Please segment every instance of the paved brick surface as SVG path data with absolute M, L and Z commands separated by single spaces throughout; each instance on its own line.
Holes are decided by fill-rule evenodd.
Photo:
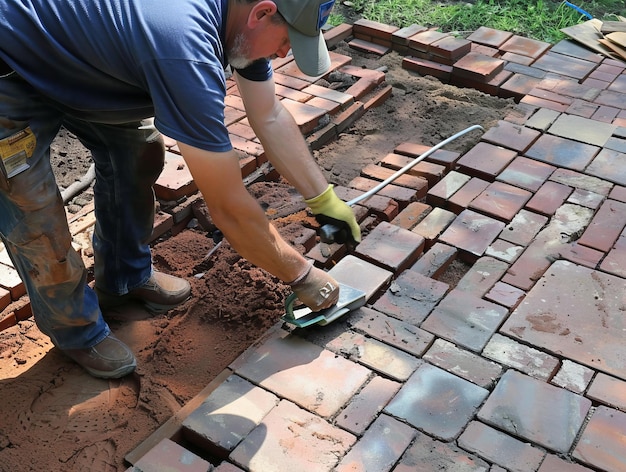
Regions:
M 314 246 L 306 254 L 340 281 L 366 292 L 365 305 L 329 325 L 298 329 L 282 322 L 231 365 L 225 380 L 188 416 L 169 446 L 184 436 L 168 459 L 185 458 L 185 447 L 193 443 L 193 454 L 217 471 L 383 471 L 404 472 L 444 470 L 459 472 L 622 472 L 626 470 L 626 350 L 623 346 L 626 276 L 626 63 L 603 57 L 567 39 L 553 45 L 482 27 L 469 35 L 470 53 L 465 42 L 416 24 L 404 29 L 362 21 L 355 36 L 346 25 L 328 38 L 334 42 L 360 39 L 376 55 L 392 49 L 404 56 L 398 59 L 411 73 L 430 74 L 440 80 L 515 100 L 519 105 L 462 153 L 441 149 L 410 170 L 398 184 L 354 207 L 368 233 L 361 244 L 352 249 L 344 245 Z M 276 61 L 275 82 L 312 147 L 317 150 L 356 122 L 366 111 L 367 92 L 373 83 L 381 86 L 385 73 L 351 67 L 349 57 L 332 54 L 333 67 L 360 79 L 350 93 L 331 90 L 315 78 L 303 76 L 289 58 Z M 430 148 L 409 136 L 353 182 L 355 188 L 337 187 L 339 197 L 348 200 L 362 194 L 371 181 L 384 179 Z M 266 161 L 244 117 L 236 86 L 229 81 L 229 130 L 246 157 L 240 162 L 244 174 Z M 176 164 L 161 185 L 170 195 L 190 184 Z M 138 466 L 163 453 L 163 443 L 158 442 Z M 452 265 L 466 273 L 451 281 L 447 269 Z M 319 129 L 315 126 L 327 114 L 331 119 Z M 183 220 L 183 206 L 170 222 Z

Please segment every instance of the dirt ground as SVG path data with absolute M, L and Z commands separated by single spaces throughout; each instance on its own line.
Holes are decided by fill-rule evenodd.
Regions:
M 181 307 L 161 316 L 152 317 L 139 307 L 105 314 L 113 331 L 133 348 L 138 360 L 137 373 L 121 380 L 108 381 L 93 379 L 60 353 L 38 329 L 30 319 L 0 333 L 0 470 L 8 472 L 38 470 L 108 472 L 125 470 L 124 457 L 198 393 L 233 360 L 271 327 L 280 321 L 288 288 L 265 272 L 253 267 L 224 244 L 213 256 L 212 263 L 198 266 L 203 256 L 215 245 L 204 230 L 191 228 L 154 244 L 154 265 L 159 269 L 190 280 L 194 296 Z M 344 185 L 357 176 L 362 168 L 381 159 L 399 144 L 408 141 L 431 146 L 473 124 L 479 124 L 488 129 L 509 112 L 514 103 L 474 91 L 447 86 L 431 78 L 420 77 L 401 68 L 401 57 L 393 53 L 381 58 L 361 55 L 341 44 L 337 52 L 353 56 L 353 64 L 386 70 L 386 83 L 393 85 L 393 95 L 385 104 L 369 111 L 338 139 L 313 154 L 332 183 Z M 90 164 L 89 155 L 70 134 L 61 133 L 53 149 L 53 162 L 60 186 L 64 188 L 83 176 Z M 274 182 L 251 185 L 250 190 L 268 209 L 278 208 L 291 189 L 287 184 Z M 302 228 L 297 221 L 308 216 L 303 212 L 273 220 L 289 240 Z M 451 144 L 447 149 L 465 151 L 479 141 L 479 132 L 473 132 Z M 90 189 L 67 203 L 73 213 L 91 199 Z M 281 213 L 268 211 L 272 218 Z

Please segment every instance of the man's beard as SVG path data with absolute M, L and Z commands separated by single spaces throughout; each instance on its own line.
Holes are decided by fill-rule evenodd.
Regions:
M 252 64 L 256 60 L 248 58 L 249 49 L 247 41 L 243 34 L 239 34 L 235 36 L 233 45 L 227 52 L 227 59 L 232 68 L 237 69 L 243 69 Z

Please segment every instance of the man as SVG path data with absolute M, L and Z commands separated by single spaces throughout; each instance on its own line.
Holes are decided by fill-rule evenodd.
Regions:
M 151 311 L 162 312 L 184 302 L 191 292 L 187 281 L 154 271 L 147 242 L 153 227 L 154 197 L 152 187 L 164 165 L 163 139 L 141 120 L 154 116 L 155 128 L 176 141 L 215 222 L 232 246 L 245 258 L 291 285 L 300 300 L 314 310 L 329 307 L 338 300 L 338 283 L 324 271 L 318 269 L 281 238 L 242 183 L 238 159 L 232 149 L 224 122 L 225 66 L 230 63 L 251 124 L 274 167 L 298 189 L 318 217 L 347 227 L 355 241 L 361 238 L 352 210 L 334 194 L 312 157 L 294 121 L 275 96 L 270 58 L 287 56 L 291 46 L 297 65 L 307 74 L 317 76 L 328 70 L 330 61 L 320 30 L 329 14 L 334 0 L 12 0 L 0 0 L 0 60 L 0 234 L 27 288 L 37 325 L 57 347 L 96 377 L 117 378 L 132 372 L 137 364 L 132 351 L 111 333 L 98 306 L 139 298 Z M 49 145 L 62 125 L 75 134 L 92 153 L 97 175 L 94 191 L 97 224 L 94 232 L 95 292 L 86 285 L 86 269 L 72 247 L 63 206 L 49 162 Z

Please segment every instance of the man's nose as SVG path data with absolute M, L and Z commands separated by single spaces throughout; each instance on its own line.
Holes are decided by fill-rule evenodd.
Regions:
M 286 57 L 289 53 L 290 49 L 291 51 L 290 43 L 288 43 L 283 46 L 282 46 L 277 50 L 276 55 L 281 58 L 282 58 Z

